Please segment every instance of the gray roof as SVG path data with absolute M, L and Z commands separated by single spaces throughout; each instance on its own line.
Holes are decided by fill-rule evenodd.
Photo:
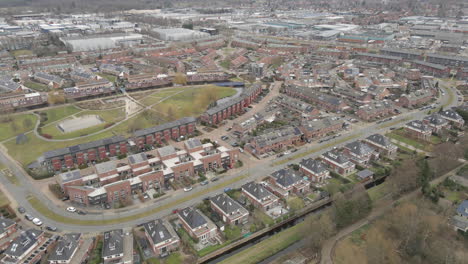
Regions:
M 443 65 L 431 63 L 419 60 L 414 60 L 413 63 L 419 65 L 421 65 L 436 69 L 441 70 L 447 70 L 448 68 L 448 67 Z
M 117 164 L 115 160 L 111 160 L 106 162 L 96 164 L 95 167 L 98 174 L 100 174 L 104 173 L 109 172 L 116 169 L 117 168 Z
M 189 140 L 185 141 L 185 145 L 188 149 L 192 149 L 202 146 L 202 145 L 201 141 L 197 138 L 190 138 Z
M 159 154 L 160 154 L 161 157 L 163 157 L 171 155 L 176 153 L 176 149 L 171 145 L 170 145 L 160 148 L 157 149 Z
M 433 114 L 424 118 L 424 120 L 428 121 L 431 124 L 436 126 L 443 125 L 447 124 L 448 122 L 447 120 L 443 118 L 440 114 L 436 113 Z
M 374 175 L 374 172 L 373 172 L 368 169 L 363 169 L 365 170 L 360 171 L 356 174 L 358 178 L 363 179 L 369 178 L 370 177 Z
M 440 112 L 440 114 L 443 118 L 444 117 L 457 120 L 463 120 L 463 117 L 459 115 L 456 111 L 452 110 L 444 110 Z
M 186 117 L 170 122 L 166 123 L 156 126 L 140 130 L 135 131 L 133 134 L 134 137 L 140 137 L 144 136 L 158 132 L 161 132 L 167 129 L 169 129 L 196 122 L 196 118 L 192 117 Z
M 102 257 L 123 254 L 123 233 L 122 229 L 118 229 L 116 230 L 108 231 L 104 233 L 104 241 L 102 251 Z
M 311 171 L 316 174 L 319 174 L 325 172 L 323 171 L 327 171 L 327 167 L 326 166 L 322 161 L 310 158 L 308 159 L 303 159 L 300 163 L 300 165 Z
M 323 154 L 322 155 L 327 158 L 339 164 L 344 164 L 348 162 L 349 162 L 348 156 L 347 158 L 343 153 L 339 152 L 336 150 L 332 150 L 327 152 L 326 152 Z
M 130 164 L 136 164 L 141 163 L 148 160 L 146 154 L 144 153 L 137 153 L 139 154 L 135 154 L 128 157 Z
M 11 92 L 19 89 L 21 86 L 20 84 L 12 81 L 6 80 L 1 80 L 0 83 L 0 91 L 3 90 L 5 92 Z
M 366 138 L 366 139 L 379 145 L 387 147 L 394 146 L 387 137 L 384 136 L 380 134 L 374 134 L 370 136 Z
M 407 123 L 406 124 L 407 127 L 417 130 L 424 131 L 432 131 L 430 127 L 422 123 L 422 121 L 418 120 L 414 120 Z
M 379 52 L 384 53 L 395 53 L 406 54 L 410 55 L 421 56 L 423 54 L 422 52 L 406 50 L 399 49 L 383 48 L 379 50 L 381 51 Z
M 253 138 L 253 141 L 257 141 L 255 142 L 261 147 L 276 144 L 274 143 L 279 142 L 289 138 L 292 138 L 301 135 L 302 133 L 297 127 L 287 126 L 288 127 L 284 127 L 277 129 L 273 130 L 262 135 L 257 136 Z
M 357 155 L 361 156 L 366 155 L 370 155 L 374 150 L 372 147 L 367 144 L 360 141 L 355 141 L 345 145 L 345 149 L 346 148 L 351 152 Z
M 10 219 L 4 218 L 0 218 L 0 234 L 2 234 L 10 227 L 16 224 L 16 222 Z
M 145 231 L 151 238 L 154 244 L 158 244 L 174 237 L 168 229 L 166 224 L 160 219 L 156 219 L 158 220 L 151 221 L 144 224 L 143 225 Z
M 235 212 L 244 208 L 230 197 L 224 193 L 215 196 L 210 199 L 210 201 L 216 205 L 219 208 L 226 214 L 230 214 Z
M 39 230 L 33 229 L 28 229 L 20 234 L 20 236 L 19 236 L 13 240 L 13 241 L 8 247 L 4 253 L 9 256 L 18 257 L 22 256 L 22 255 L 30 249 L 36 243 L 38 238 L 43 232 Z
M 59 157 L 68 154 L 74 154 L 78 152 L 82 152 L 91 149 L 112 144 L 123 142 L 127 141 L 124 137 L 120 136 L 114 136 L 112 137 L 103 139 L 72 146 L 54 150 L 45 152 L 43 155 L 45 159 L 50 159 L 55 157 Z
M 71 234 L 66 234 L 59 239 L 57 244 L 55 248 L 50 254 L 48 260 L 49 261 L 70 261 L 73 257 L 79 245 L 81 234 L 77 233 L 73 233 Z
M 326 118 L 315 120 L 304 120 L 301 125 L 302 125 L 303 128 L 309 131 L 315 131 L 323 129 L 328 127 L 333 126 L 340 123 L 342 124 L 345 123 L 341 120 L 333 120 L 333 119 L 329 117 L 324 117 Z
M 460 204 L 457 208 L 457 213 L 460 214 L 465 217 L 468 217 L 468 200 L 465 200 L 460 203 Z
M 178 214 L 190 227 L 190 228 L 194 229 L 203 225 L 207 224 L 207 220 L 203 217 L 201 212 L 197 209 L 195 209 L 191 207 L 188 207 L 184 209 L 179 211 Z
M 252 181 L 243 185 L 242 188 L 244 190 L 256 198 L 256 199 L 260 200 L 267 197 L 277 197 L 274 195 L 263 186 L 263 185 Z
M 42 72 L 38 72 L 34 74 L 35 79 L 36 78 L 41 78 L 47 80 L 51 82 L 55 82 L 59 83 L 65 80 L 59 77 L 60 76 L 53 75 L 46 73 Z
M 387 59 L 394 60 L 401 60 L 401 58 L 399 57 L 386 55 L 370 53 L 357 53 L 357 56 L 362 56 L 371 57 Z
M 62 183 L 65 183 L 76 180 L 81 178 L 81 171 L 79 170 L 74 170 L 72 171 L 66 172 L 59 174 L 59 176 L 61 180 Z
M 297 172 L 291 169 L 281 169 L 279 170 L 274 172 L 270 175 L 276 179 L 276 183 L 286 188 L 291 186 L 302 180 L 302 176 Z

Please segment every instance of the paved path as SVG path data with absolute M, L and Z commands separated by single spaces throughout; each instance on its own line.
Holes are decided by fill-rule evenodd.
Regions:
M 58 214 L 83 220 L 101 220 L 120 219 L 121 217 L 130 216 L 160 207 L 165 204 L 178 201 L 181 199 L 189 197 L 193 193 L 178 193 L 160 202 L 151 204 L 143 208 L 138 208 L 117 212 L 112 211 L 108 214 L 90 214 L 83 216 L 69 213 L 64 210 L 65 204 L 62 208 L 53 203 L 42 193 L 38 192 L 34 182 L 18 163 L 9 157 L 4 148 L 0 152 L 0 162 L 8 166 L 17 177 L 21 184 L 20 186 L 13 185 L 4 177 L 0 177 L 0 181 L 6 188 L 13 198 L 29 212 L 35 216 L 40 217 L 46 225 L 54 225 L 61 229 L 76 232 L 100 232 L 117 228 L 124 228 L 130 226 L 134 226 L 156 218 L 160 218 L 165 216 L 171 214 L 173 208 L 162 210 L 150 216 L 116 224 L 96 226 L 82 226 L 54 221 L 43 216 L 30 205 L 26 198 L 29 194 L 33 194 L 52 211 Z M 237 188 L 249 181 L 260 179 L 279 169 L 288 164 L 276 165 L 270 160 L 259 160 L 254 163 L 248 164 L 241 169 L 230 172 L 215 184 L 224 183 L 234 177 L 244 175 L 248 175 L 228 187 Z M 356 128 L 352 131 L 343 134 L 335 140 L 351 137 L 351 139 L 341 143 L 341 145 L 345 144 L 360 138 L 366 137 L 375 133 L 384 133 L 388 131 L 388 127 L 383 127 L 382 124 L 372 124 L 363 128 Z M 193 205 L 199 203 L 203 198 L 214 195 L 223 191 L 224 185 L 217 190 L 211 191 L 207 190 L 213 183 L 203 186 L 198 186 L 193 192 L 197 192 L 201 190 L 205 190 L 204 194 L 188 201 L 179 203 L 177 207 L 181 208 Z M 320 144 L 316 142 L 307 145 L 309 146 L 298 150 L 295 154 L 307 152 L 310 148 L 319 149 L 306 157 L 315 157 L 332 148 L 326 148 L 327 144 L 334 143 L 329 141 Z M 394 121 L 406 122 L 407 118 L 416 119 L 420 119 L 426 115 L 425 111 L 415 110 L 398 116 Z M 297 163 L 302 157 L 288 161 L 288 163 Z M 288 156 L 273 160 L 286 160 Z M 448 100 L 446 95 L 442 100 L 442 103 Z

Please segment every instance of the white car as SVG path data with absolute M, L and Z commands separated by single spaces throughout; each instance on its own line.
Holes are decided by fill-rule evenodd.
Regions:
M 72 207 L 68 207 L 66 210 L 69 212 L 73 213 L 76 212 L 76 208 Z
M 41 220 L 38 218 L 34 218 L 32 221 L 35 225 L 40 226 L 43 224 Z
M 188 192 L 192 190 L 194 188 L 190 187 L 185 187 L 184 190 L 186 192 Z

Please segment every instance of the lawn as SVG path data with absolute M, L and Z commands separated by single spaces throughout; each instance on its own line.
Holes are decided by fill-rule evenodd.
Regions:
M 104 78 L 113 83 L 115 83 L 117 79 L 117 77 L 113 75 L 102 73 L 97 73 L 97 75 Z
M 264 226 L 269 226 L 273 225 L 274 221 L 274 220 L 265 213 L 262 211 L 256 208 L 253 214 L 253 218 L 254 217 L 260 221 L 266 225 Z
M 149 106 L 154 104 L 158 102 L 163 98 L 161 97 L 152 96 L 148 96 L 139 101 L 146 106 Z
M 44 111 L 41 111 L 41 113 L 46 113 L 47 117 L 47 121 L 43 122 L 44 125 L 60 120 L 66 117 L 77 113 L 81 111 L 81 110 L 72 105 L 71 105 L 60 107 L 56 108 L 52 108 Z
M 305 222 L 296 225 L 270 237 L 256 244 L 241 252 L 231 256 L 228 258 L 220 262 L 222 264 L 251 264 L 258 263 L 272 255 L 284 249 L 303 238 L 303 226 Z
M 30 131 L 33 129 L 37 121 L 37 117 L 32 114 L 22 114 L 20 115 L 16 115 L 6 116 L 0 117 L 0 141 L 2 141 L 16 136 L 16 135 Z
M 42 92 L 46 92 L 50 90 L 48 86 L 41 83 L 30 81 L 25 81 L 24 84 L 25 87 L 32 89 L 36 91 Z
M 198 197 L 203 196 L 210 192 L 227 187 L 228 186 L 247 177 L 249 174 L 245 174 L 230 179 L 225 182 L 220 183 L 204 190 L 194 193 L 186 197 L 181 198 L 160 206 L 147 211 L 132 215 L 123 217 L 106 220 L 82 220 L 60 215 L 56 213 L 51 210 L 37 198 L 33 196 L 30 196 L 27 198 L 29 203 L 42 215 L 51 220 L 58 222 L 76 225 L 83 225 L 87 226 L 94 225 L 108 225 L 126 222 L 150 216 L 158 212 L 175 208 L 180 204 L 194 199 Z
M 448 93 L 449 97 L 449 99 L 447 103 L 442 106 L 445 108 L 452 104 L 455 99 L 455 96 L 451 89 L 447 89 L 446 87 L 442 87 L 445 91 L 446 92 Z
M 371 188 L 367 190 L 368 193 L 371 200 L 375 202 L 385 196 L 389 191 L 389 187 L 387 182 L 385 182 L 377 186 Z
M 2 168 L 0 163 L 0 176 L 3 173 L 6 178 L 10 181 L 10 183 L 18 186 L 21 185 L 21 184 L 15 174 L 12 173 L 11 170 L 7 169 L 5 169 L 5 167 Z
M 429 142 L 425 143 L 421 142 L 418 140 L 407 137 L 404 135 L 402 134 L 405 133 L 401 130 L 397 130 L 393 132 L 387 134 L 387 136 L 394 139 L 407 144 L 421 150 L 429 150 Z
M 182 261 L 182 257 L 180 253 L 173 253 L 163 262 L 166 264 L 180 264 L 184 261 Z
M 304 200 L 299 197 L 295 196 L 294 197 L 290 197 L 287 201 L 288 206 L 290 207 L 291 211 L 296 212 L 300 210 L 305 207 L 305 203 Z
M 33 52 L 31 50 L 27 50 L 21 49 L 23 50 L 16 50 L 9 52 L 13 55 L 12 56 L 16 57 L 23 56 L 29 56 L 33 55 Z
M 0 207 L 3 207 L 9 205 L 10 203 L 9 199 L 8 199 L 4 193 L 0 191 Z

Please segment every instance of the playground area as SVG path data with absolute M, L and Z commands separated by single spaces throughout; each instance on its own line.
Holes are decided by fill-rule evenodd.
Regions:
M 57 125 L 57 128 L 64 133 L 68 133 L 87 128 L 95 126 L 103 123 L 104 122 L 100 116 L 96 115 L 83 115 L 85 116 L 73 117 L 65 120 L 61 122 Z

